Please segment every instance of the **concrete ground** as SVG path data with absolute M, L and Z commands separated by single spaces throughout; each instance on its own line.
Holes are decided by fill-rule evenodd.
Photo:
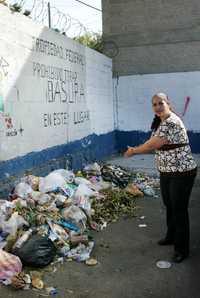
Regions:
M 194 187 L 191 198 L 190 207 L 191 231 L 191 257 L 179 264 L 172 264 L 172 267 L 168 269 L 160 269 L 155 265 L 158 260 L 170 260 L 173 253 L 173 246 L 161 247 L 157 245 L 157 240 L 161 238 L 165 232 L 165 211 L 160 198 L 156 199 L 146 197 L 137 199 L 136 204 L 138 207 L 135 218 L 129 219 L 123 218 L 119 221 L 110 225 L 102 232 L 94 233 L 95 241 L 95 248 L 92 255 L 98 259 L 98 265 L 93 267 L 89 267 L 83 263 L 69 262 L 56 266 L 57 271 L 53 273 L 46 272 L 44 280 L 48 286 L 52 286 L 58 288 L 58 295 L 55 297 L 64 298 L 137 298 L 200 298 L 200 284 L 199 280 L 200 272 L 200 202 L 199 197 L 200 189 L 199 176 Z M 153 165 L 153 156 L 146 155 L 126 160 L 118 157 L 111 160 L 113 163 L 128 166 L 137 171 L 138 169 L 143 170 L 149 173 L 156 174 Z M 10 287 L 0 286 L 0 297 L 15 298 L 22 298 L 43 297 L 44 293 L 31 290 L 27 291 L 14 291 Z M 144 223 L 148 226 L 142 229 L 137 225 Z M 196 156 L 199 165 L 200 156 Z M 141 215 L 146 217 L 140 220 Z

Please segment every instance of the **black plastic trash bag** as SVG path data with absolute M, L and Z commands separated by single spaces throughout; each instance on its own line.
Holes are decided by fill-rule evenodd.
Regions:
M 56 253 L 56 248 L 53 243 L 48 237 L 44 237 L 40 235 L 36 234 L 38 235 L 33 235 L 30 239 L 25 242 L 23 246 L 19 248 L 14 251 L 14 254 L 18 256 L 21 260 L 24 265 L 28 265 L 34 267 L 42 267 L 46 266 L 53 261 L 53 259 Z
M 106 181 L 112 182 L 116 185 L 121 188 L 125 188 L 128 184 L 131 177 L 131 174 L 127 171 L 118 166 L 114 165 L 104 164 L 101 170 L 102 176 L 102 178 Z

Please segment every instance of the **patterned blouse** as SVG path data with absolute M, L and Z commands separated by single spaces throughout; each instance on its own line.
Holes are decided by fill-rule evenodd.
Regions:
M 189 145 L 186 145 L 178 148 L 172 149 L 166 151 L 162 150 L 156 150 L 155 156 L 157 167 L 160 172 L 186 172 L 195 169 L 197 166 L 192 156 L 191 151 L 189 144 L 189 141 L 186 130 L 182 121 L 177 115 L 171 112 L 170 116 L 161 123 L 157 130 L 154 134 L 154 136 L 162 137 L 168 140 L 169 144 L 183 144 L 185 143 Z

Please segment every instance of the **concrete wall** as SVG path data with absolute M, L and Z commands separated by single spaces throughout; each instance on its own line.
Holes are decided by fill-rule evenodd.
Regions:
M 172 106 L 179 116 L 181 116 L 187 128 L 193 152 L 200 153 L 200 123 L 199 119 L 200 107 L 200 72 L 188 72 L 186 73 L 152 74 L 146 75 L 123 76 L 114 80 L 114 96 L 116 109 L 115 122 L 117 133 L 117 138 L 118 148 L 122 150 L 128 145 L 136 145 L 145 141 L 150 135 L 149 131 L 153 117 L 151 99 L 154 94 L 160 92 L 165 92 L 169 96 Z
M 199 0 L 128 0 L 102 0 L 103 18 L 103 28 L 104 40 L 108 42 L 112 42 L 113 51 L 110 51 L 111 55 L 116 55 L 113 60 L 113 67 L 115 75 L 127 75 L 136 74 L 159 73 L 193 71 L 200 70 L 200 22 L 199 18 L 200 4 Z
M 112 69 L 112 62 L 109 58 L 83 46 L 60 34 L 34 23 L 28 18 L 19 14 L 11 14 L 7 8 L 0 4 L 0 25 L 1 29 L 0 40 L 0 179 L 6 179 L 13 175 L 17 175 L 31 169 L 39 169 L 40 173 L 50 170 L 44 165 L 51 162 L 51 168 L 61 166 L 56 164 L 58 160 L 70 163 L 73 168 L 77 168 L 91 161 L 113 153 L 115 145 L 113 118 Z M 55 161 L 55 166 L 51 161 Z

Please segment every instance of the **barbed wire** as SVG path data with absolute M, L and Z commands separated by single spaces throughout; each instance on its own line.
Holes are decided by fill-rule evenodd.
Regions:
M 69 14 L 61 12 L 59 9 L 53 6 L 50 6 L 51 18 L 51 28 L 56 30 L 72 38 L 81 36 L 85 34 L 91 34 L 95 33 L 90 30 L 83 24 L 77 19 L 70 16 Z M 43 25 L 48 26 L 48 2 L 43 0 L 4 0 L 13 11 L 17 11 L 29 17 L 34 21 Z

